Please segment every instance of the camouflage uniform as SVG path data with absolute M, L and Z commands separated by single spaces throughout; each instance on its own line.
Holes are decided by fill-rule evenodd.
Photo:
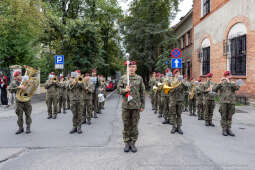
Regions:
M 215 92 L 219 92 L 220 98 L 220 107 L 219 111 L 221 114 L 221 125 L 224 133 L 225 132 L 230 133 L 231 129 L 232 119 L 232 117 L 235 112 L 235 100 L 236 98 L 235 91 L 239 90 L 240 87 L 234 83 L 224 81 L 224 82 L 221 83 L 215 86 L 213 89 Z M 233 136 L 235 135 L 231 135 L 231 134 L 229 135 Z
M 84 94 L 83 96 L 84 86 L 85 88 L 84 83 L 78 83 L 77 81 L 77 83 L 73 85 L 72 83 L 69 84 L 70 94 L 71 110 L 73 114 L 73 118 L 72 120 L 73 124 L 73 128 L 77 129 L 81 129 L 82 119 L 83 105 L 83 100 Z
M 184 111 L 188 111 L 189 101 L 189 94 L 187 90 L 184 94 Z
M 84 93 L 84 100 L 83 117 L 83 123 L 87 122 L 89 124 L 91 123 L 92 111 L 92 95 L 94 91 L 94 87 L 92 83 L 90 81 L 86 82 L 85 80 L 84 85 L 86 89 L 87 87 L 87 90 L 84 90 L 83 95 Z
M 46 102 L 48 109 L 48 115 L 49 117 L 47 118 L 56 117 L 57 113 L 57 106 L 58 90 L 58 83 L 54 82 L 51 82 L 51 80 L 48 80 L 45 85 L 45 89 L 47 90 L 46 95 Z M 53 114 L 52 111 L 52 104 L 53 106 Z
M 30 102 L 31 101 L 25 102 L 23 102 L 19 101 L 16 97 L 16 109 L 15 111 L 18 118 L 17 123 L 19 127 L 20 130 L 23 129 L 23 112 L 25 112 L 26 118 L 26 124 L 27 128 L 31 129 L 30 128 L 30 126 L 32 122 L 31 115 L 32 110 L 32 106 Z M 13 91 L 15 93 L 17 92 L 18 88 L 18 87 L 20 84 L 20 82 L 16 80 L 13 80 L 9 86 Z
M 58 90 L 59 94 L 58 95 L 59 101 L 58 105 L 59 104 L 58 112 L 60 113 L 63 107 L 63 113 L 65 113 L 66 107 L 66 95 L 67 97 L 66 90 L 66 86 L 64 81 L 63 83 L 59 83 L 59 87 Z
M 106 83 L 104 83 L 101 81 L 100 80 L 99 93 L 101 93 L 105 96 L 103 97 L 106 97 L 106 92 L 105 94 L 106 90 Z M 98 110 L 100 114 L 103 113 L 101 112 L 104 106 L 105 101 L 103 102 L 98 102 Z
M 94 86 L 93 101 L 93 106 L 92 110 L 94 111 L 94 118 L 97 118 L 97 113 L 99 113 L 99 109 L 98 96 L 98 88 L 100 84 L 99 83 L 98 77 L 91 77 L 91 81 Z
M 188 89 L 188 85 L 187 84 L 182 82 L 179 86 L 171 90 L 169 94 L 170 99 L 169 108 L 171 115 L 172 113 L 172 117 L 173 128 L 171 132 L 174 133 L 177 131 L 181 132 L 182 120 L 181 115 L 183 110 L 184 96 L 185 91 L 189 90 Z M 173 80 L 172 83 L 178 81 L 179 83 L 179 80 Z M 170 117 L 169 118 L 170 120 Z
M 123 96 L 122 105 L 122 118 L 124 126 L 123 135 L 123 139 L 125 143 L 134 143 L 137 141 L 138 135 L 138 124 L 140 117 L 140 110 L 138 109 L 144 109 L 145 105 L 145 87 L 143 81 L 143 79 L 138 75 L 133 75 L 135 76 L 130 76 L 130 84 L 131 90 L 130 94 L 133 98 L 132 100 L 128 102 L 127 99 L 125 89 L 127 85 L 127 78 L 126 76 L 122 76 L 118 84 L 118 89 L 119 93 Z
M 153 86 L 156 85 L 156 78 L 152 77 L 151 78 L 149 82 L 150 90 L 151 103 L 152 105 L 152 110 L 156 110 L 155 105 L 155 98 L 156 98 L 155 94 L 153 90 Z
M 204 117 L 206 126 L 214 126 L 214 124 L 212 122 L 214 109 L 215 107 L 215 94 L 211 92 L 206 91 L 210 86 L 214 86 L 214 83 L 212 81 L 208 81 L 203 84 L 203 97 L 205 113 Z
M 72 82 L 70 80 L 66 80 L 65 83 L 66 89 L 65 87 L 66 91 L 66 102 L 67 108 L 69 111 L 70 107 L 70 89 L 68 88 L 70 83 Z
M 190 93 L 188 97 L 189 101 L 189 111 L 191 116 L 196 116 L 196 94 L 195 96 L 196 92 L 196 86 L 192 83 L 190 83 L 190 88 L 189 89 Z M 194 89 L 194 97 L 191 99 L 190 97 L 193 87 Z
M 196 97 L 197 112 L 198 114 L 198 120 L 204 120 L 204 112 L 203 97 L 203 93 L 201 87 L 202 89 L 202 84 L 201 84 L 197 87 L 196 88 L 196 95 L 195 93 Z
M 161 94 L 163 97 L 162 103 L 163 107 L 163 118 L 166 120 L 162 123 L 164 124 L 168 123 L 172 124 L 172 120 L 169 110 L 169 103 L 170 101 L 169 94 L 165 94 L 164 91 L 164 89 L 162 94 Z M 171 86 L 171 80 L 170 82 L 169 77 L 164 78 L 166 79 L 165 81 L 166 85 Z

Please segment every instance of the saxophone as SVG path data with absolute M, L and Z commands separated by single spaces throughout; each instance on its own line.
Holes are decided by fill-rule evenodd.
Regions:
M 38 72 L 39 71 L 29 66 L 24 66 L 24 67 L 29 78 L 26 80 L 22 81 L 21 85 L 25 87 L 25 89 L 20 89 L 20 88 L 17 90 L 16 97 L 20 102 L 27 102 L 31 100 L 31 98 L 36 90 L 39 84 L 39 81 L 37 77 L 36 76 Z

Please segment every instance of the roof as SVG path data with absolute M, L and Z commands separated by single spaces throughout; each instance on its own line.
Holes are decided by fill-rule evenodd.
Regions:
M 189 16 L 192 16 L 193 12 L 193 7 L 186 15 L 180 18 L 180 22 L 173 26 L 172 28 L 175 30 L 180 26 L 187 20 Z

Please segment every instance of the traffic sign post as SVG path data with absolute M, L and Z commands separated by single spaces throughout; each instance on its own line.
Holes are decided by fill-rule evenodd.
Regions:
M 176 48 L 171 51 L 171 56 L 174 58 L 180 58 L 182 54 L 182 51 L 180 49 Z
M 55 69 L 64 69 L 64 55 L 56 55 L 55 58 Z
M 172 69 L 176 69 L 177 67 L 177 69 L 182 68 L 182 58 L 174 59 L 176 58 L 172 59 L 171 63 L 171 67 Z

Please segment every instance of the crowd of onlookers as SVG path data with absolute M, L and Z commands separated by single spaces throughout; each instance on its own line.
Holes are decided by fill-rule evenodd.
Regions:
M 8 98 L 7 93 L 8 81 L 8 77 L 3 74 L 3 72 L 0 72 L 0 85 L 1 91 L 0 89 L 1 98 L 0 105 L 2 105 L 6 107 L 8 107 Z

